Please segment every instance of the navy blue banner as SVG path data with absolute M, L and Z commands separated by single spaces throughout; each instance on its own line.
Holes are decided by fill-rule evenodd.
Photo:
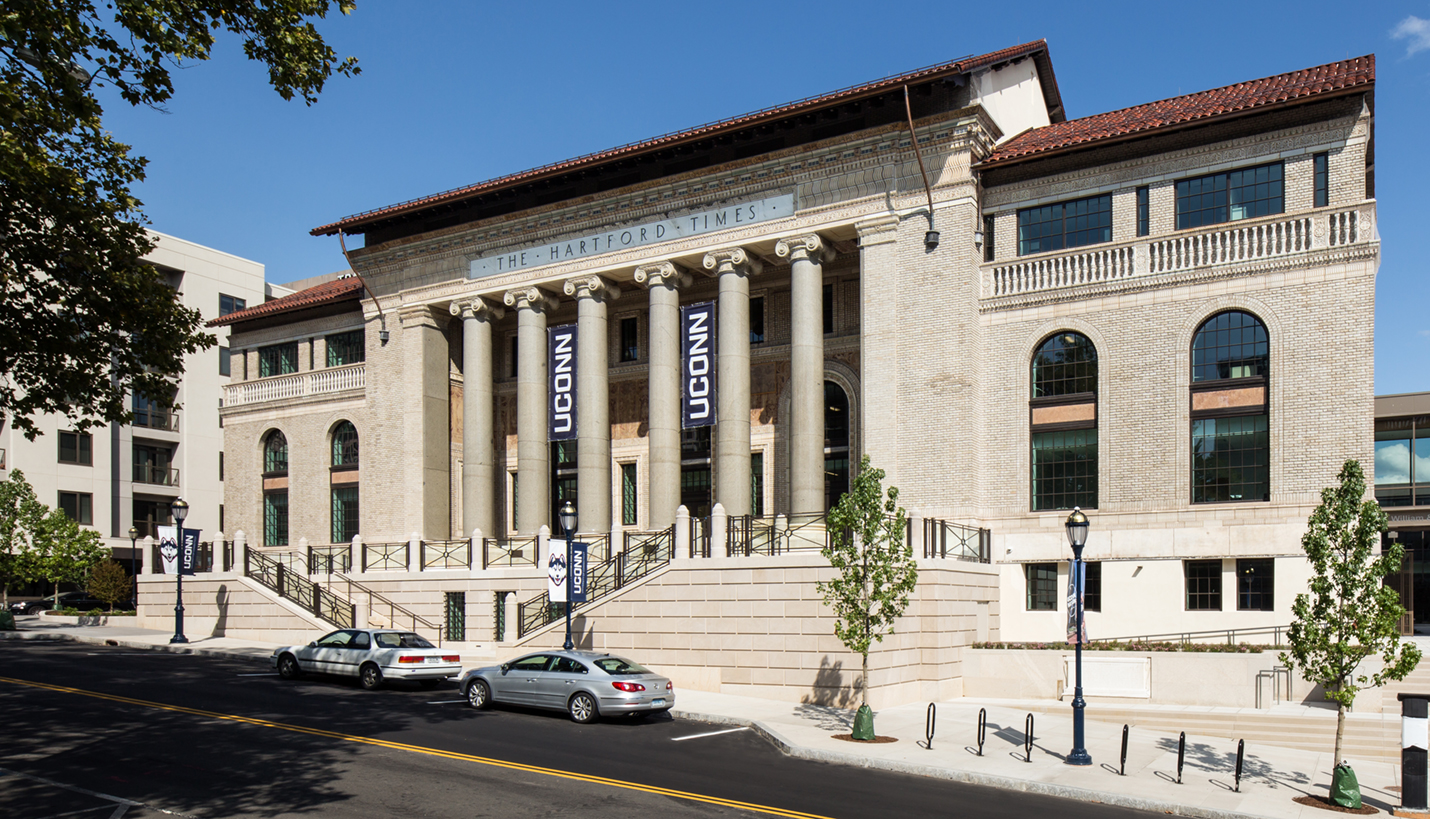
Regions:
M 715 302 L 706 302 L 681 307 L 682 368 L 682 429 L 712 426 L 716 424 L 715 321 Z
M 576 418 L 577 326 L 573 324 L 548 328 L 549 415 L 549 441 L 573 440 L 577 437 Z
M 199 541 L 201 530 L 182 528 L 181 534 L 178 559 L 179 573 L 185 575 L 195 575 L 199 552 Z
M 570 566 L 572 590 L 571 603 L 581 603 L 587 601 L 588 544 L 580 543 L 571 543 Z

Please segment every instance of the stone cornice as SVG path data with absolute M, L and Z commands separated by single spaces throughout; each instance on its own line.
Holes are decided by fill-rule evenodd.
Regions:
M 749 277 L 759 274 L 763 269 L 763 262 L 751 254 L 743 247 L 734 247 L 715 250 L 705 254 L 702 264 L 705 270 L 712 271 L 717 275 L 731 274 Z
M 692 281 L 692 276 L 683 268 L 667 261 L 638 266 L 634 272 L 634 281 L 649 288 L 665 286 L 675 289 L 682 289 L 689 286 Z
M 538 312 L 550 312 L 558 307 L 558 300 L 547 292 L 535 286 L 529 286 L 506 291 L 503 296 L 503 301 L 506 306 L 515 308 L 519 310 L 530 310 Z
M 577 299 L 594 299 L 608 303 L 615 301 L 620 297 L 620 289 L 602 277 L 594 274 L 589 274 L 569 279 L 564 283 L 563 292 L 568 296 L 573 296 Z
M 503 306 L 491 302 L 481 297 L 474 297 L 464 301 L 453 301 L 449 307 L 450 315 L 459 316 L 463 319 L 478 319 L 490 322 L 504 318 L 505 310 Z
M 823 237 L 816 233 L 810 233 L 791 237 L 782 238 L 776 243 L 775 252 L 777 257 L 794 261 L 807 259 L 817 264 L 823 264 L 832 261 L 837 254 L 833 248 L 827 244 Z

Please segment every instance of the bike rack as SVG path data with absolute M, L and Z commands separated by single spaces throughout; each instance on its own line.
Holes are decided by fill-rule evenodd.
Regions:
M 1124 724 L 1122 734 L 1119 776 L 1125 776 L 1125 768 L 1127 756 L 1129 739 L 1129 725 Z
M 1031 762 L 1031 752 L 1033 745 L 1034 715 L 1030 712 L 1027 716 L 1025 724 L 1025 762 Z
M 1182 784 L 1182 776 L 1185 752 L 1186 740 L 1185 731 L 1180 733 L 1179 739 L 1177 763 L 1177 784 Z
M 978 749 L 977 756 L 983 756 L 983 750 L 986 734 L 986 708 L 980 708 L 978 719 L 977 738 Z

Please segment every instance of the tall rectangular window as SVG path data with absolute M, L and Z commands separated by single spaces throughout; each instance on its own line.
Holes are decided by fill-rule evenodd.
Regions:
M 231 376 L 231 351 L 229 347 L 225 346 L 219 346 L 219 374 L 222 376 Z
M 358 329 L 353 331 L 327 336 L 325 340 L 326 354 L 326 367 L 334 367 L 358 363 L 365 361 L 365 329 Z
M 494 615 L 494 628 L 493 639 L 497 642 L 502 642 L 507 639 L 506 616 L 507 599 L 515 592 L 507 591 L 496 591 L 494 597 L 495 608 Z
M 518 374 L 518 336 L 512 335 L 509 339 L 508 378 L 516 378 Z
M 1112 196 L 1107 194 L 1072 201 L 1025 209 L 1018 211 L 1019 255 L 1027 255 L 1112 241 Z
M 222 483 L 225 479 L 225 459 L 224 452 L 220 451 L 218 454 L 218 480 Z
M 752 452 L 751 459 L 751 483 L 752 499 L 751 508 L 753 517 L 764 517 L 763 451 Z
M 244 299 L 220 293 L 219 298 L 219 316 L 222 317 L 234 312 L 245 309 L 247 304 Z
M 61 511 L 73 521 L 79 524 L 93 525 L 92 495 L 88 493 L 66 492 L 60 491 L 58 495 L 58 505 Z
M 519 501 L 519 497 L 518 472 L 509 472 L 511 491 L 511 527 L 513 532 L 519 531 L 519 519 L 518 515 Z
M 1223 418 L 1211 418 L 1192 421 L 1192 490 L 1194 503 L 1237 501 L 1269 501 L 1269 447 L 1268 416 L 1260 415 Z
M 1140 237 L 1150 235 L 1150 192 L 1148 186 L 1141 186 L 1136 189 L 1136 235 Z
M 983 218 L 983 258 L 984 262 L 990 262 L 994 261 L 996 256 L 995 243 L 995 231 L 996 219 L 994 215 L 985 215 Z
M 1187 610 L 1221 610 L 1221 560 L 1189 560 L 1184 562 L 1184 568 Z
M 1032 482 L 1033 510 L 1067 509 L 1076 506 L 1088 509 L 1097 508 L 1097 429 L 1038 432 L 1032 433 Z
M 92 436 L 88 433 L 59 431 L 58 436 L 58 460 L 61 463 L 83 465 L 92 466 Z
M 1328 205 L 1328 154 L 1324 152 L 1313 155 L 1313 175 L 1314 207 L 1324 207 Z
M 444 614 L 445 640 L 459 642 L 465 641 L 465 609 L 466 605 L 465 592 L 445 592 L 445 599 Z
M 1083 605 L 1084 611 L 1101 611 L 1101 562 L 1088 562 L 1084 561 L 1085 573 L 1083 587 Z
M 622 526 L 635 526 L 638 521 L 638 502 L 637 465 L 633 463 L 620 464 L 621 476 L 622 520 Z
M 1178 230 L 1284 213 L 1283 164 L 1279 162 L 1260 166 L 1176 181 L 1176 222 Z
M 1038 563 L 1025 565 L 1026 593 L 1026 610 L 1031 611 L 1057 611 L 1057 563 Z
M 834 289 L 832 284 L 824 284 L 822 288 L 822 313 L 823 327 L 822 331 L 826 336 L 835 332 L 835 324 L 834 317 L 835 313 L 834 296 Z
M 1275 559 L 1269 558 L 1237 559 L 1237 610 L 1273 611 Z
M 359 534 L 359 491 L 357 486 L 332 486 L 331 491 L 331 526 L 332 544 L 350 543 L 355 536 Z
M 639 359 L 638 335 L 638 319 L 634 317 L 627 317 L 620 320 L 620 362 L 633 362 Z
M 298 345 L 296 341 L 283 344 L 273 345 L 259 348 L 259 378 L 295 373 L 298 369 Z
M 765 297 L 751 297 L 749 302 L 750 310 L 749 322 L 750 330 L 750 344 L 763 344 L 766 338 L 765 317 Z
M 264 546 L 286 546 L 289 542 L 289 528 L 288 524 L 289 512 L 288 494 L 286 490 L 268 492 L 264 496 Z

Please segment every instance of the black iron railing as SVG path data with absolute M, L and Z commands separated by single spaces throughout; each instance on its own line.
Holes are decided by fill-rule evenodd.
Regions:
M 348 543 L 339 545 L 310 546 L 307 551 L 307 565 L 309 574 L 331 574 L 337 572 L 349 572 L 352 568 L 352 547 Z
M 293 571 L 275 556 L 245 548 L 244 555 L 244 574 L 255 581 L 338 628 L 353 628 L 356 624 L 356 613 L 354 604 L 307 578 L 303 573 Z
M 499 566 L 537 565 L 538 539 L 534 536 L 502 539 L 494 538 L 484 538 L 482 548 L 483 556 L 482 569 Z
M 419 571 L 429 570 L 469 568 L 472 560 L 472 551 L 470 539 L 449 541 L 421 541 L 419 549 Z
M 973 527 L 938 519 L 926 518 L 921 521 L 924 558 L 949 558 L 973 562 L 991 563 L 991 531 L 985 528 Z M 916 529 L 910 525 L 907 531 L 911 546 Z
M 390 570 L 406 571 L 410 564 L 410 543 L 401 543 L 371 544 L 363 544 L 362 551 L 361 572 Z
M 161 465 L 142 463 L 133 463 L 132 476 L 133 482 L 153 485 L 174 486 L 179 486 L 179 470 Z
M 356 592 L 367 595 L 369 602 L 369 612 L 385 618 L 390 627 L 397 628 L 405 626 L 415 632 L 420 624 L 437 636 L 437 641 L 440 646 L 443 631 L 439 625 L 426 619 L 370 588 L 344 574 L 334 573 L 332 582 L 326 588 L 330 590 L 335 586 L 341 589 L 347 599 L 353 599 Z
M 1177 642 L 1182 644 L 1220 642 L 1232 645 L 1245 641 L 1240 638 L 1271 635 L 1273 645 L 1282 645 L 1283 638 L 1289 630 L 1289 625 L 1275 626 L 1182 632 L 1096 639 L 1089 639 L 1089 643 L 1115 642 L 1122 643 Z
M 574 604 L 571 611 L 580 611 L 608 595 L 668 564 L 674 555 L 674 525 L 668 529 L 646 535 L 633 545 L 628 540 L 626 550 L 599 564 L 592 564 L 588 571 L 586 601 Z M 550 602 L 549 592 L 544 592 L 518 605 L 518 638 L 523 637 L 544 626 L 564 617 L 566 604 Z

